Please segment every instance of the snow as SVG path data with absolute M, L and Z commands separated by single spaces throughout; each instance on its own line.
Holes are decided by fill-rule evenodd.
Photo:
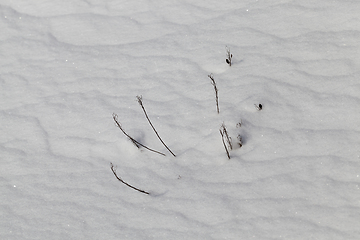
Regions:
M 1 164 L 0 239 L 360 239 L 360 201 L 360 129 L 359 124 L 360 84 L 359 3 L 355 1 L 254 1 L 134 1 L 48 1 L 0 1 L 0 152 Z M 235 144 L 239 133 L 244 145 L 230 151 L 231 160 L 227 158 L 219 131 L 223 122 Z M 112 113 L 116 113 L 124 130 L 139 142 L 164 153 L 165 157 L 135 146 L 114 124 Z M 142 96 L 144 106 L 154 126 L 163 140 L 176 156 L 172 156 L 156 137 L 135 97 Z M 117 167 L 116 173 L 126 182 L 151 194 L 146 195 L 128 187 L 117 180 L 110 169 L 110 163 Z M 212 73 L 219 89 L 220 114 L 216 113 L 215 90 L 207 76 Z M 225 63 L 227 45 L 233 55 L 231 68 Z M 263 109 L 259 112 L 253 104 L 263 104 Z

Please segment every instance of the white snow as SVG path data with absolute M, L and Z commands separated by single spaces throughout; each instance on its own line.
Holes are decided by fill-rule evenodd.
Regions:
M 359 19 L 360 3 L 356 1 L 307 1 L 293 0 L 259 1 L 255 0 L 235 1 L 144 1 L 89 0 L 85 1 L 44 0 L 40 1 L 0 1 L 0 231 L 0 239 L 349 239 L 360 239 L 360 81 L 360 30 Z M 230 150 L 231 160 L 227 158 L 219 131 L 223 122 L 235 144 L 238 133 L 242 136 L 243 146 Z M 162 156 L 137 147 L 113 124 L 112 113 L 117 114 L 124 130 L 138 141 L 167 155 Z M 177 156 L 173 158 L 153 132 L 136 99 L 140 95 L 148 115 L 163 140 Z M 117 174 L 126 182 L 151 194 L 147 195 L 130 188 L 118 181 L 110 170 L 110 162 L 117 166 Z M 212 72 L 218 87 L 220 114 L 216 113 L 215 93 L 208 76 Z M 226 45 L 230 48 L 233 57 L 231 68 L 226 63 Z M 257 111 L 253 104 L 263 104 L 263 110 Z

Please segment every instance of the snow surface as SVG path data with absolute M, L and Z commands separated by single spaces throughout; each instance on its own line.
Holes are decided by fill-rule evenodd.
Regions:
M 235 1 L 173 0 L 169 1 L 61 0 L 0 0 L 0 7 L 0 185 L 0 239 L 360 239 L 360 112 L 360 36 L 360 1 L 320 0 L 311 1 L 289 0 L 264 1 L 252 0 Z M 218 128 L 224 122 L 234 142 L 238 134 L 242 135 L 243 147 L 232 150 L 228 161 Z M 135 139 L 148 146 L 165 153 L 166 157 L 136 147 L 114 125 L 112 113 L 118 114 L 122 127 Z M 142 95 L 144 106 L 161 137 L 177 157 L 173 158 L 156 137 L 136 100 L 136 95 Z M 117 166 L 117 173 L 124 181 L 151 193 L 147 195 L 129 188 L 117 180 L 110 169 L 110 162 Z M 216 113 L 214 89 L 208 76 L 212 72 L 219 91 L 220 114 Z M 226 65 L 226 45 L 231 49 L 233 66 Z M 263 110 L 257 111 L 253 105 L 263 104 Z M 235 127 L 241 121 L 243 126 Z

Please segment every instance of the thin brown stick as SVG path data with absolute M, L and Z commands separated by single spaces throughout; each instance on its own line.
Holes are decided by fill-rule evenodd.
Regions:
M 229 146 L 230 150 L 232 150 L 233 146 L 232 148 L 232 141 L 231 137 L 229 137 L 227 130 L 224 123 L 223 123 L 221 127 L 223 130 L 224 135 L 226 138 L 226 140 Z
M 222 129 L 219 129 L 222 139 L 223 144 L 228 158 L 229 160 L 230 158 L 229 150 L 228 150 L 224 140 L 224 131 L 223 133 Z
M 161 142 L 171 154 L 175 157 L 177 156 L 169 149 L 169 148 L 164 142 L 161 138 L 151 122 L 143 105 L 142 100 L 142 96 L 137 96 L 137 98 L 138 102 L 143 110 L 144 113 L 150 125 L 154 131 L 158 138 Z
M 145 194 L 149 195 L 150 193 L 143 190 L 137 188 L 129 184 L 124 181 L 119 177 L 118 176 L 116 173 L 116 167 L 114 167 L 112 163 L 110 163 L 111 167 L 111 169 L 117 179 L 124 184 L 129 187 L 135 190 Z
M 211 79 L 211 83 L 213 86 L 215 91 L 216 101 L 217 112 L 219 115 L 219 104 L 218 95 L 218 91 L 215 80 L 214 79 L 212 72 L 210 75 L 207 76 Z
M 115 122 L 115 123 L 117 126 L 124 134 L 125 135 L 139 148 L 139 146 L 141 146 L 150 151 L 157 153 L 161 155 L 166 156 L 164 153 L 154 150 L 144 145 L 137 141 L 125 132 L 121 125 L 121 124 L 118 120 L 118 115 L 114 113 L 113 114 L 113 118 Z

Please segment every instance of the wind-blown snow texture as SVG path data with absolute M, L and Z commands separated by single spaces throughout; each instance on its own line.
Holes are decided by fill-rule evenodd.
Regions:
M 2 0 L 0 4 L 0 185 L 0 239 L 360 239 L 360 125 L 360 70 L 360 3 L 356 1 L 297 0 L 253 1 L 126 1 Z M 224 121 L 234 142 L 238 133 L 242 136 L 244 145 L 230 152 L 231 160 L 227 159 L 218 130 Z M 124 129 L 132 136 L 148 146 L 167 153 L 165 157 L 137 148 L 114 125 L 112 113 L 117 113 Z M 172 157 L 156 137 L 136 100 L 136 95 L 142 95 L 144 105 L 157 131 L 177 157 Z M 117 173 L 127 182 L 151 193 L 146 195 L 127 187 L 116 179 L 110 169 L 110 162 L 117 166 Z M 219 91 L 220 115 L 216 113 L 214 89 L 207 76 L 213 72 Z M 233 66 L 227 66 L 225 46 L 229 47 L 233 56 Z M 253 105 L 262 103 L 263 111 L 257 111 Z M 235 128 L 241 120 L 243 126 Z

